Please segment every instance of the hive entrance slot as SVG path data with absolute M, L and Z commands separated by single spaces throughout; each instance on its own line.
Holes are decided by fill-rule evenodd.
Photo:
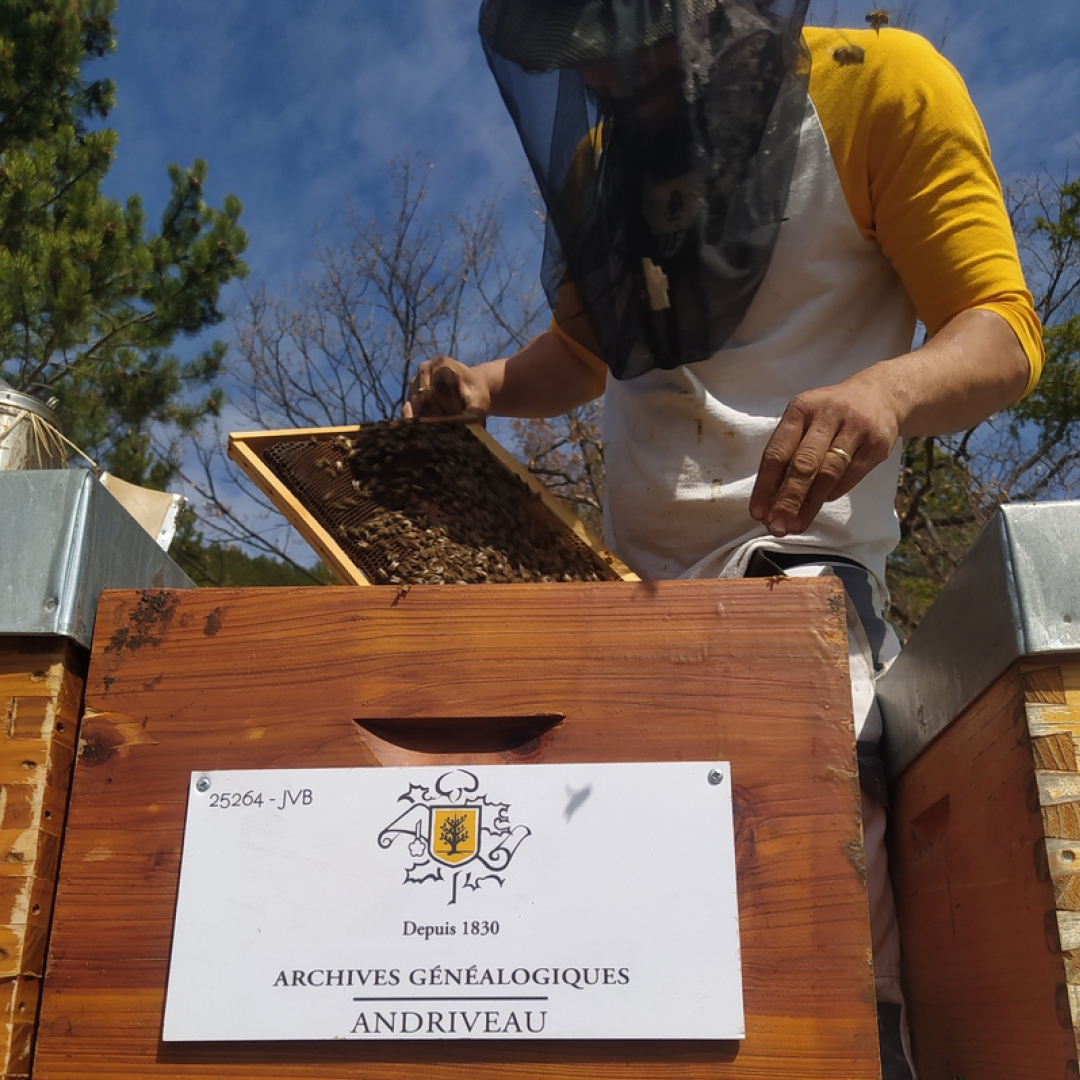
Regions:
M 502 754 L 508 752 L 524 752 L 563 722 L 566 716 L 560 712 L 535 715 L 439 718 L 429 717 L 355 721 L 359 728 L 379 741 L 414 753 L 440 755 L 453 754 Z

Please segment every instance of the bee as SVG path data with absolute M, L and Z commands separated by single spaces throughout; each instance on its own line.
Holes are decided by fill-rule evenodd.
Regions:
M 357 499 L 350 496 L 346 496 L 337 500 L 327 503 L 327 508 L 334 511 L 341 512 L 357 505 Z
M 865 52 L 860 46 L 854 45 L 847 45 L 837 48 L 833 53 L 833 59 L 842 66 L 858 65 L 863 63 L 865 58 Z
M 883 9 L 875 9 L 865 16 L 865 20 L 875 32 L 879 32 L 881 27 L 889 25 L 890 19 L 889 12 Z

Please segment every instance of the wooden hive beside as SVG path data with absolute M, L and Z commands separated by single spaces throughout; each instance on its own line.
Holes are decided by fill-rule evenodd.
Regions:
M 0 1078 L 30 1077 L 32 1050 L 71 774 L 84 685 L 87 652 L 62 637 L 0 636 L 0 782 L 3 791 L 0 800 Z
M 1080 503 L 1010 505 L 997 511 L 879 685 L 893 775 L 893 867 L 914 1053 L 922 1080 L 1053 1080 L 1080 1075 L 1080 624 L 1080 575 L 1067 557 L 1080 530 Z
M 895 788 L 895 878 L 914 1051 L 922 1080 L 951 1080 L 958 1076 L 994 1080 L 1056 1080 L 1077 1075 L 1080 983 L 1080 655 L 1024 658 L 1004 673 L 900 776 Z
M 134 587 L 150 584 L 182 588 L 192 583 L 94 475 L 82 469 L 0 471 L 0 799 L 0 1078 L 30 1076 L 40 991 L 47 976 L 46 959 L 71 780 L 82 713 L 86 673 L 98 596 L 108 586 Z

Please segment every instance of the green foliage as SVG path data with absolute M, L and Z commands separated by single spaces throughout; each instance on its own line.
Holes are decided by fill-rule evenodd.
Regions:
M 981 523 L 971 504 L 970 493 L 976 485 L 962 455 L 936 438 L 921 438 L 908 441 L 904 448 L 897 504 L 902 539 L 887 562 L 887 581 L 891 597 L 891 617 L 905 638 L 917 626 L 978 534 Z
M 1009 412 L 1017 428 L 1024 424 L 1036 425 L 1042 439 L 1059 440 L 1080 418 L 1080 270 L 1080 184 L 1080 180 L 1066 183 L 1058 191 L 1053 214 L 1035 214 L 1032 232 L 1043 248 L 1042 265 L 1047 275 L 1043 293 L 1038 302 L 1041 317 L 1047 325 L 1043 338 L 1046 354 L 1046 362 L 1040 384 L 1030 396 Z
M 228 195 L 219 211 L 208 206 L 202 196 L 208 166 L 198 160 L 187 170 L 169 166 L 172 193 L 157 234 L 148 235 L 140 198 L 133 194 L 124 206 L 101 195 L 101 182 L 115 155 L 116 132 L 91 126 L 114 104 L 111 80 L 85 81 L 82 66 L 114 48 L 113 0 L 0 0 L 0 374 L 16 388 L 57 398 L 66 435 L 122 479 L 163 487 L 177 469 L 174 459 L 151 448 L 150 427 L 159 422 L 187 431 L 220 408 L 222 397 L 215 385 L 225 351 L 218 343 L 193 360 L 182 360 L 168 351 L 179 334 L 192 335 L 223 320 L 216 301 L 224 284 L 247 271 L 239 257 L 246 245 L 237 198 Z
M 311 569 L 267 556 L 252 556 L 235 547 L 214 541 L 208 542 L 196 527 L 194 515 L 189 511 L 183 515 L 169 554 L 198 586 L 219 587 L 307 586 L 333 584 L 333 576 L 321 562 Z

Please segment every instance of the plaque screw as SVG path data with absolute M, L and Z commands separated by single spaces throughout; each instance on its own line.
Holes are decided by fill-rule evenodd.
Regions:
M 199 778 L 196 784 L 196 789 L 200 792 L 206 792 L 211 787 L 211 782 L 209 778 L 205 776 Z
M 708 773 L 708 782 L 714 786 L 719 785 L 723 782 L 724 776 L 720 770 L 714 769 Z

